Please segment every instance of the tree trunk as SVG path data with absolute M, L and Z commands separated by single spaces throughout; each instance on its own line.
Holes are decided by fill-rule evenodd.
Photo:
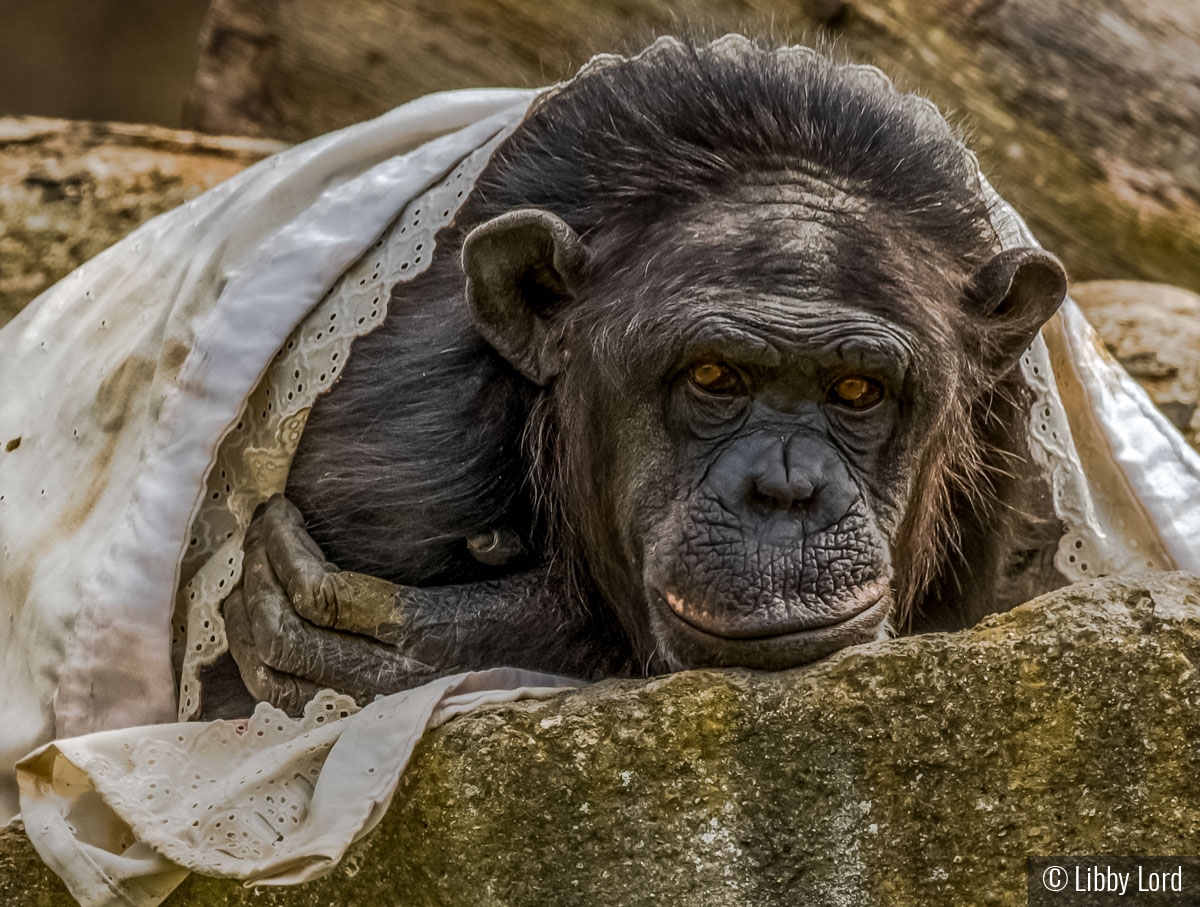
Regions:
M 905 88 L 921 90 L 965 124 L 988 174 L 1048 247 L 1063 257 L 1076 279 L 1123 276 L 1200 287 L 1200 7 L 1174 0 L 925 0 L 692 0 L 686 3 L 655 0 L 456 0 L 286 0 L 214 0 L 203 39 L 204 50 L 186 118 L 194 128 L 298 140 L 363 119 L 435 89 L 498 84 L 542 85 L 564 77 L 595 52 L 613 50 L 634 35 L 679 31 L 684 20 L 726 31 L 768 22 L 780 40 L 833 36 L 850 57 L 878 64 Z

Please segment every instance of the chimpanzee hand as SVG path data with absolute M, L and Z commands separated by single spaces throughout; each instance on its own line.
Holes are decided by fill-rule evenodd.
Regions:
M 633 668 L 626 638 L 569 599 L 565 578 L 547 566 L 472 583 L 431 587 L 402 587 L 368 575 L 342 571 L 327 561 L 306 531 L 301 513 L 281 495 L 276 495 L 254 516 L 245 538 L 242 588 L 226 601 L 224 612 L 230 652 L 250 694 L 296 715 L 319 689 L 332 687 L 365 704 L 377 695 L 407 689 L 443 675 L 504 665 L 591 678 L 629 673 Z
M 226 601 L 224 612 L 230 649 L 250 694 L 296 715 L 319 688 L 334 688 L 364 703 L 378 694 L 405 689 L 456 669 L 443 627 L 420 620 L 420 615 L 406 613 L 404 588 L 374 577 L 343 571 L 327 562 L 305 529 L 301 513 L 281 495 L 276 495 L 255 515 L 244 540 L 243 587 Z

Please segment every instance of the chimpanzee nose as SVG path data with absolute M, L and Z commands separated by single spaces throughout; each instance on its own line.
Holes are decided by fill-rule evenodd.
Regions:
M 808 476 L 786 476 L 783 469 L 773 470 L 769 474 L 756 476 L 751 491 L 752 502 L 759 504 L 766 504 L 786 511 L 805 504 L 812 498 L 814 486 Z
M 814 473 L 805 463 L 790 463 L 788 445 L 781 441 L 762 456 L 751 476 L 750 496 L 752 505 L 767 509 L 790 510 L 802 508 L 813 499 L 816 489 Z

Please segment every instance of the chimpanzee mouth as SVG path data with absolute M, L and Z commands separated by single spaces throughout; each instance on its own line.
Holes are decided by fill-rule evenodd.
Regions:
M 668 652 L 668 660 L 677 668 L 737 666 L 775 670 L 799 665 L 822 658 L 848 646 L 876 640 L 884 633 L 893 602 L 887 583 L 880 583 L 877 588 L 864 589 L 852 604 L 839 610 L 824 622 L 811 616 L 797 627 L 798 621 L 788 622 L 774 630 L 762 626 L 734 628 L 717 626 L 710 613 L 695 607 L 675 592 L 660 592 L 655 597 L 659 604 L 652 621 L 660 646 Z

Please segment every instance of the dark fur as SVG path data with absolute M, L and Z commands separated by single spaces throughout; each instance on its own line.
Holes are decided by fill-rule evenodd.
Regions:
M 868 309 L 901 296 L 915 302 L 886 308 L 886 314 L 946 347 L 970 351 L 971 364 L 937 424 L 917 474 L 921 493 L 905 519 L 904 545 L 895 553 L 897 600 L 920 613 L 925 626 L 958 626 L 1008 604 L 1025 573 L 1042 579 L 1058 532 L 1045 490 L 1029 465 L 1024 428 L 1028 392 L 1011 362 L 989 365 L 983 312 L 927 310 L 919 299 L 967 297 L 970 279 L 994 253 L 996 242 L 975 184 L 973 164 L 945 123 L 924 104 L 817 58 L 797 65 L 763 49 L 733 54 L 661 47 L 634 62 L 600 68 L 541 101 L 489 164 L 452 226 L 439 233 L 435 258 L 426 273 L 396 288 L 385 324 L 357 341 L 340 383 L 313 410 L 289 479 L 288 494 L 306 515 L 314 538 L 337 565 L 411 584 L 461 582 L 496 573 L 468 555 L 465 538 L 496 526 L 512 527 L 529 541 L 533 560 L 560 559 L 584 597 L 596 600 L 592 577 L 623 569 L 595 490 L 604 486 L 605 462 L 595 434 L 603 428 L 603 394 L 565 381 L 546 392 L 525 380 L 477 335 L 467 311 L 459 254 L 470 229 L 516 208 L 537 207 L 559 216 L 579 234 L 592 253 L 586 284 L 629 287 L 616 303 L 568 312 L 569 329 L 583 338 L 596 364 L 619 371 L 631 343 L 656 341 L 664 315 L 636 296 L 639 276 L 654 268 L 661 282 L 690 280 L 701 269 L 709 281 L 750 288 L 803 277 L 802 263 L 777 261 L 768 243 L 739 245 L 736 257 L 722 258 L 718 249 L 693 250 L 672 238 L 671 224 L 771 170 L 798 169 L 852 185 L 871 215 L 847 229 L 833 294 Z M 912 268 L 875 264 L 896 235 L 912 250 Z

